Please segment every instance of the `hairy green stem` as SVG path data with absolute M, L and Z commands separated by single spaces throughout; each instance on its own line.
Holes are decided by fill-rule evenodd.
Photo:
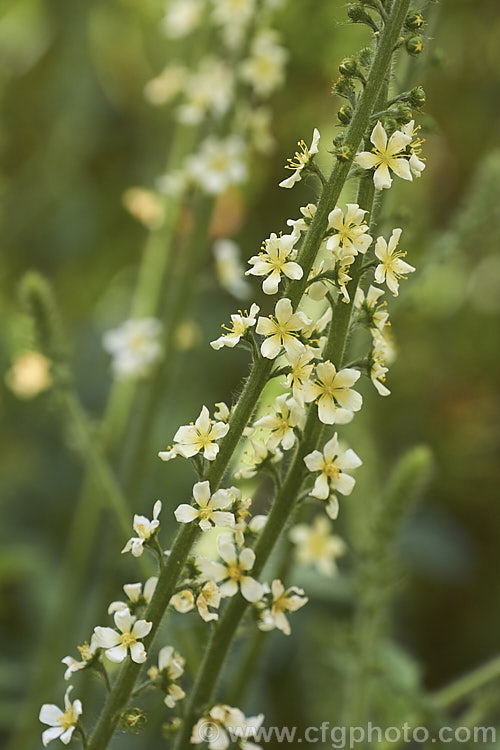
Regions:
M 364 135 L 391 62 L 395 44 L 398 38 L 410 4 L 410 0 L 396 0 L 391 10 L 390 15 L 380 38 L 367 81 L 346 133 L 344 143 L 349 159 L 338 160 L 334 166 L 327 184 L 322 191 L 315 216 L 299 254 L 298 263 L 305 269 L 302 279 L 289 284 L 289 296 L 295 308 L 303 294 L 307 285 L 309 274 L 314 262 L 320 244 L 328 225 L 328 215 L 336 203 L 349 172 L 355 154 Z
M 125 539 L 130 534 L 131 518 L 125 497 L 107 461 L 102 452 L 99 444 L 96 440 L 86 414 L 75 392 L 65 389 L 60 396 L 61 406 L 68 419 L 69 425 L 73 431 L 77 449 L 87 470 L 93 477 L 98 489 L 98 497 L 102 506 L 102 499 L 115 515 Z

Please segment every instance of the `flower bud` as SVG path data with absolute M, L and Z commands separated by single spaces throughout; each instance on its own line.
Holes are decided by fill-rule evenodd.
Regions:
M 165 722 L 162 726 L 162 734 L 165 739 L 172 739 L 178 732 L 181 726 L 182 722 L 180 717 L 175 717 L 169 722 Z
M 119 725 L 122 732 L 130 732 L 136 734 L 141 732 L 147 720 L 147 716 L 140 708 L 132 707 L 123 712 L 120 716 Z
M 345 134 L 343 130 L 337 134 L 333 139 L 333 145 L 334 149 L 338 148 L 343 145 L 344 137 Z
M 405 22 L 405 26 L 408 30 L 413 31 L 417 31 L 423 26 L 424 22 L 424 17 L 420 11 L 414 11 L 409 13 L 407 17 Z
M 374 53 L 374 50 L 370 47 L 364 47 L 359 53 L 359 57 L 360 63 L 365 69 L 369 69 L 371 65 Z
M 358 72 L 358 66 L 356 60 L 353 58 L 346 58 L 339 64 L 339 70 L 342 75 L 347 77 L 356 76 Z
M 349 5 L 347 10 L 347 14 L 350 20 L 355 23 L 364 23 L 373 28 L 373 20 L 367 12 L 359 5 Z
M 405 44 L 407 52 L 412 56 L 418 56 L 423 50 L 423 42 L 422 37 L 415 35 L 407 38 Z
M 411 107 L 405 104 L 401 103 L 394 107 L 391 111 L 395 120 L 399 123 L 406 124 L 412 119 L 413 115 Z
M 409 98 L 409 102 L 411 106 L 417 109 L 421 109 L 425 105 L 426 99 L 426 95 L 424 90 L 422 86 L 417 86 L 410 91 Z
M 340 122 L 344 125 L 349 124 L 352 118 L 353 112 L 352 107 L 348 105 L 343 105 L 339 110 L 337 115 Z
M 396 130 L 398 129 L 398 123 L 396 119 L 392 118 L 389 119 L 389 118 L 384 121 L 384 127 L 387 133 L 387 134 L 391 134 Z
M 336 157 L 339 161 L 345 161 L 343 162 L 349 161 L 353 158 L 354 154 L 352 148 L 345 144 L 340 144 L 334 148 L 333 152 Z
M 340 96 L 347 98 L 350 98 L 355 91 L 355 87 L 353 81 L 348 78 L 344 76 L 340 76 L 334 84 L 332 88 L 333 92 Z

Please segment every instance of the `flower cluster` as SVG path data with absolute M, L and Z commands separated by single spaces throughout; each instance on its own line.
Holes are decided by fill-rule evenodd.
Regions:
M 80 648 L 81 660 L 65 656 L 65 679 L 85 669 L 93 669 L 108 682 L 106 662 L 145 664 L 159 622 L 157 604 L 165 592 L 165 574 L 171 596 L 166 603 L 180 616 L 196 611 L 203 622 L 216 622 L 228 599 L 250 608 L 259 629 L 291 633 L 289 617 L 309 602 L 304 590 L 275 578 L 270 583 L 259 580 L 265 557 L 257 556 L 276 529 L 276 515 L 252 512 L 252 497 L 235 485 L 241 480 L 253 488 L 259 474 L 271 475 L 279 500 L 289 493 L 284 471 L 294 461 L 295 501 L 308 499 L 301 522 L 291 528 L 287 542 L 295 561 L 330 577 L 337 572 L 337 560 L 346 552 L 346 544 L 331 530 L 339 512 L 339 496 L 348 497 L 356 484 L 352 472 L 363 464 L 356 452 L 345 446 L 331 427 L 351 422 L 364 404 L 358 384 L 364 374 L 382 396 L 390 393 L 384 383 L 390 357 L 389 318 L 383 298 L 384 286 L 397 297 L 401 280 L 414 270 L 399 248 L 402 230 L 395 227 L 388 239 L 374 236 L 374 223 L 368 224 L 369 210 L 353 202 L 324 211 L 320 220 L 315 203 L 301 207 L 299 219 L 288 219 L 289 234 L 271 233 L 257 254 L 250 257 L 246 275 L 260 277 L 264 295 L 282 294 L 267 311 L 253 300 L 247 310 L 231 314 L 231 324 L 210 344 L 214 350 L 247 348 L 264 380 L 270 382 L 263 405 L 255 398 L 242 424 L 241 408 L 219 401 L 212 415 L 204 404 L 195 422 L 177 427 L 172 445 L 158 455 L 165 462 L 180 456 L 190 462 L 197 474 L 189 502 L 174 503 L 173 517 L 183 529 L 170 553 L 159 543 L 161 501 L 154 504 L 152 519 L 136 514 L 133 520 L 134 534 L 121 550 L 139 558 L 147 548 L 156 555 L 159 575 L 123 587 L 127 599 L 109 604 L 115 627 L 96 626 L 90 642 Z M 236 82 L 246 82 L 257 98 L 265 98 L 281 83 L 286 55 L 275 34 L 258 26 L 241 63 L 231 68 L 220 58 L 202 58 L 196 73 L 178 71 L 167 86 L 167 73 L 149 89 L 152 99 L 169 90 L 169 97 L 183 97 L 175 113 L 182 125 L 198 125 L 222 118 L 232 107 Z M 389 120 L 379 121 L 367 136 L 374 149 L 351 154 L 354 177 L 370 169 L 376 190 L 390 189 L 395 174 L 408 182 L 421 175 L 425 165 L 420 155 L 422 142 L 412 119 L 396 130 Z M 170 183 L 192 184 L 214 197 L 245 178 L 248 144 L 243 133 L 221 136 L 208 135 Z M 252 21 L 254 0 L 175 0 L 169 6 L 165 28 L 171 38 L 180 38 L 197 28 L 206 10 L 228 47 L 234 52 Z M 144 375 L 161 357 L 157 320 L 130 321 L 106 336 L 105 346 L 112 354 L 116 376 Z M 218 703 L 205 713 L 192 729 L 191 743 L 206 742 L 212 750 L 259 747 L 249 740 L 262 724 L 263 716 L 248 718 L 237 708 Z M 138 689 L 157 689 L 170 709 L 186 696 L 180 684 L 186 662 L 171 645 L 159 650 L 157 663 L 147 669 L 148 681 Z M 70 702 L 67 689 L 64 710 L 44 704 L 39 719 L 50 726 L 42 735 L 44 745 L 56 738 L 67 744 L 75 731 L 80 732 L 81 702 Z M 311 146 L 302 141 L 288 167 L 293 173 L 279 184 L 288 189 L 308 175 L 324 184 L 326 180 L 314 157 L 319 153 L 320 132 L 314 128 Z M 332 344 L 339 315 L 347 319 L 344 342 L 357 325 L 368 330 L 369 347 L 348 365 Z M 234 245 L 216 252 L 229 269 L 220 273 L 226 287 L 236 296 L 247 296 L 248 290 Z M 356 65 L 344 60 L 336 90 L 355 107 L 353 76 L 361 76 Z M 313 223 L 324 228 L 318 234 L 317 267 L 303 259 L 304 240 Z M 225 460 L 234 424 L 244 443 L 239 465 L 230 471 Z M 334 155 L 341 160 L 349 154 L 334 140 Z M 308 511 L 313 503 L 327 510 L 310 518 Z M 347 104 L 340 119 L 350 121 Z M 183 558 L 178 550 L 190 538 Z M 218 486 L 223 476 L 228 480 L 225 489 Z M 202 540 L 203 550 L 192 545 Z
M 221 421 L 215 421 L 211 418 L 207 407 L 203 406 L 199 415 L 194 424 L 180 427 L 174 435 L 174 446 L 160 452 L 159 457 L 164 461 L 168 461 L 178 456 L 191 458 L 201 453 L 207 461 L 214 461 L 219 451 L 218 441 L 226 435 L 229 429 L 229 425 Z
M 273 141 L 268 129 L 271 118 L 267 102 L 278 87 L 283 84 L 288 53 L 282 45 L 278 33 L 269 27 L 270 9 L 265 7 L 261 14 L 254 0 L 222 0 L 206 4 L 200 0 L 178 0 L 170 5 L 164 23 L 165 32 L 172 38 L 181 38 L 193 33 L 200 25 L 203 17 L 204 23 L 212 26 L 215 37 L 220 39 L 219 54 L 202 55 L 195 70 L 173 62 L 146 84 L 144 91 L 147 100 L 154 105 L 175 104 L 175 119 L 184 126 L 200 126 L 208 122 L 218 124 L 233 110 L 232 135 L 220 139 L 208 134 L 196 153 L 187 158 L 178 170 L 163 175 L 158 181 L 158 189 L 165 194 L 180 193 L 189 185 L 197 187 L 209 195 L 216 195 L 244 181 L 247 173 L 246 165 L 251 148 L 266 152 Z M 251 95 L 252 99 L 251 109 L 246 103 Z

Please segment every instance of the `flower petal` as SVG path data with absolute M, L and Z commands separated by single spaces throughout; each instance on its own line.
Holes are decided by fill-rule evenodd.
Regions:
M 399 158 L 395 159 L 391 159 L 390 166 L 393 172 L 399 177 L 406 180 L 411 181 L 413 180 L 412 171 L 411 173 L 410 165 L 408 160 L 403 158 Z
M 58 719 L 63 715 L 63 711 L 59 707 L 54 704 L 43 704 L 40 710 L 39 717 L 39 721 L 50 726 L 59 726 Z
M 105 651 L 106 656 L 111 662 L 116 663 L 120 663 L 126 659 L 127 655 L 127 648 L 122 644 L 119 645 Z
M 193 496 L 195 500 L 200 507 L 203 507 L 207 505 L 210 499 L 211 492 L 210 489 L 210 483 L 207 481 L 203 481 L 201 482 L 197 482 L 193 487 Z
M 264 590 L 262 585 L 250 576 L 244 576 L 241 581 L 241 592 L 244 598 L 248 601 L 254 603 L 260 600 L 264 594 Z
M 174 516 L 179 523 L 189 523 L 193 521 L 198 515 L 198 511 L 192 506 L 187 504 L 180 504 L 174 512 Z
M 152 626 L 152 622 L 147 621 L 142 619 L 135 622 L 131 632 L 134 637 L 139 638 L 143 638 L 148 635 L 151 630 Z
M 388 189 L 391 187 L 392 183 L 392 178 L 391 178 L 388 166 L 385 164 L 381 164 L 375 171 L 373 177 L 374 185 L 377 190 Z
M 131 660 L 138 664 L 144 663 L 147 659 L 147 655 L 146 650 L 143 643 L 139 642 L 135 642 L 130 648 Z
M 239 560 L 241 567 L 245 570 L 252 570 L 255 560 L 255 553 L 252 549 L 248 548 L 244 548 L 241 552 L 239 556 Z
M 94 630 L 97 646 L 101 648 L 110 648 L 116 645 L 120 642 L 120 637 L 116 631 L 112 628 L 108 627 L 103 627 L 97 626 Z

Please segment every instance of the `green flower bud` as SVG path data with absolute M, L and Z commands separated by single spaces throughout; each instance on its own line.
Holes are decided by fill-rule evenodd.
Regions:
M 373 28 L 374 22 L 370 15 L 359 5 L 349 5 L 348 7 L 347 14 L 350 20 L 355 23 L 363 23 L 368 25 Z
M 399 123 L 404 124 L 408 123 L 412 119 L 413 115 L 411 107 L 405 104 L 401 103 L 394 107 L 391 111 L 395 120 Z
M 359 56 L 360 63 L 365 69 L 369 69 L 371 65 L 374 53 L 374 50 L 370 47 L 365 47 L 360 51 Z
M 147 716 L 139 707 L 133 707 L 126 710 L 120 715 L 119 724 L 119 728 L 124 732 L 129 732 L 137 734 L 141 732 L 147 720 Z
M 411 31 L 417 31 L 423 26 L 424 22 L 424 17 L 420 11 L 414 11 L 409 13 L 406 19 L 405 24 L 406 28 Z
M 355 87 L 353 81 L 348 78 L 344 76 L 340 76 L 337 80 L 333 85 L 332 89 L 334 93 L 345 98 L 349 98 L 353 95 L 355 91 Z
M 352 107 L 348 105 L 345 105 L 340 108 L 337 115 L 340 122 L 345 125 L 349 124 L 352 118 L 353 112 Z
M 416 35 L 411 37 L 407 38 L 405 44 L 407 52 L 412 56 L 418 56 L 423 50 L 423 42 L 422 37 Z
M 386 131 L 389 135 L 393 133 L 394 131 L 398 129 L 398 123 L 396 119 L 392 118 L 389 118 L 384 121 L 384 127 Z
M 337 159 L 344 162 L 352 160 L 354 154 L 352 148 L 346 144 L 342 144 L 335 147 L 334 152 L 333 152 Z
M 342 75 L 347 77 L 356 76 L 358 72 L 358 66 L 356 60 L 353 58 L 346 58 L 339 64 L 339 70 Z
M 165 722 L 162 726 L 162 734 L 165 739 L 172 739 L 177 733 L 182 723 L 180 717 L 175 717 L 169 722 Z
M 411 106 L 417 109 L 420 109 L 424 107 L 426 100 L 426 95 L 424 90 L 422 86 L 417 86 L 410 91 L 409 98 L 409 102 Z
M 333 146 L 335 150 L 343 145 L 345 133 L 343 131 L 339 133 L 333 138 Z

